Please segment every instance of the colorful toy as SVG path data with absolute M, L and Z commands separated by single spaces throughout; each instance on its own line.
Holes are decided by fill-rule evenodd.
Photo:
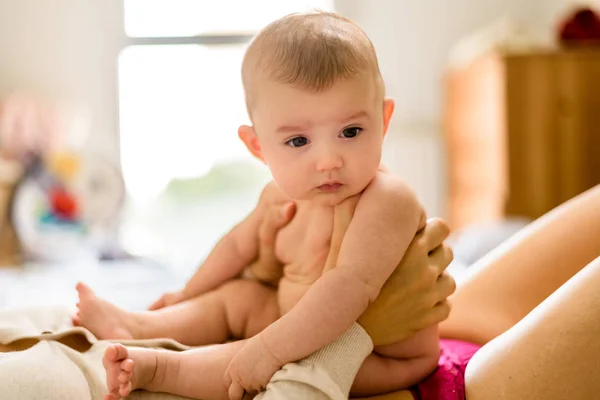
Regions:
M 111 254 L 118 254 L 117 234 L 125 193 L 124 185 L 120 171 L 111 161 L 82 150 L 88 131 L 86 124 L 85 114 L 72 108 L 42 101 L 36 96 L 16 92 L 0 101 L 0 160 L 19 166 L 18 176 L 11 180 L 11 195 L 4 196 L 12 201 L 2 205 L 4 214 L 10 214 L 11 229 L 16 235 L 24 259 L 39 261 L 62 261 L 84 257 L 103 258 L 109 245 Z
M 13 222 L 26 259 L 41 261 L 65 261 L 84 258 L 102 259 L 105 244 L 115 239 L 125 195 L 124 183 L 117 168 L 98 156 L 84 153 L 60 153 L 44 159 L 38 158 L 31 163 L 21 181 L 17 186 L 13 201 Z

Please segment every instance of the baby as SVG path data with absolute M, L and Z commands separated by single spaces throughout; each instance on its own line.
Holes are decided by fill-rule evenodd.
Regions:
M 250 152 L 269 167 L 275 181 L 266 186 L 254 211 L 218 243 L 184 291 L 189 300 L 148 313 L 129 313 L 96 297 L 88 287 L 79 284 L 79 313 L 73 320 L 103 339 L 113 339 L 170 337 L 188 345 L 223 343 L 233 338 L 242 340 L 179 353 L 131 348 L 116 344 L 107 349 L 104 357 L 109 393 L 106 399 L 117 399 L 138 388 L 202 399 L 222 398 L 241 399 L 245 392 L 254 393 L 263 389 L 273 374 L 287 363 L 300 360 L 336 339 L 361 317 L 399 263 L 416 232 L 425 224 L 425 213 L 410 189 L 381 165 L 382 144 L 395 104 L 384 96 L 384 87 L 373 45 L 363 31 L 351 21 L 332 13 L 294 14 L 275 21 L 261 31 L 248 48 L 242 64 L 242 76 L 251 126 L 240 126 L 239 136 Z M 373 395 L 411 387 L 432 372 L 440 356 L 436 325 L 400 342 L 377 346 L 360 369 L 351 392 L 354 396 Z M 265 275 L 279 278 L 274 288 L 255 279 L 234 279 L 257 257 L 261 222 L 274 204 L 296 203 L 296 215 L 276 236 L 275 249 L 280 268 Z M 350 213 L 351 219 L 340 217 Z

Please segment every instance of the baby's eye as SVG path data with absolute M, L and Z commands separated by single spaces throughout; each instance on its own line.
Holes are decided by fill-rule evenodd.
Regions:
M 362 130 L 362 128 L 358 127 L 349 127 L 351 128 L 347 128 L 342 131 L 341 136 L 345 138 L 353 138 L 359 135 Z
M 300 136 L 298 137 L 293 138 L 286 142 L 287 145 L 295 148 L 298 147 L 302 147 L 308 144 L 308 139 L 305 137 Z

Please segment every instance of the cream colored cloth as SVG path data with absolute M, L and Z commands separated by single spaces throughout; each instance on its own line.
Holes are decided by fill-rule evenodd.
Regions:
M 0 344 L 5 345 L 40 341 L 23 351 L 0 353 L 0 400 L 101 400 L 107 392 L 105 384 L 105 373 L 101 361 L 104 351 L 111 342 L 99 341 L 86 329 L 72 326 L 70 320 L 71 310 L 67 307 L 38 307 L 34 308 L 10 309 L 0 310 Z M 164 339 L 155 340 L 121 341 L 124 345 L 133 345 L 142 347 L 184 350 L 188 348 L 172 340 Z M 185 398 L 178 396 L 140 391 L 136 391 L 128 398 L 144 400 L 180 400 Z M 60 342 L 74 338 L 80 343 L 90 348 L 86 351 L 80 352 Z
M 333 342 L 301 361 L 285 365 L 281 370 L 275 373 L 267 386 L 267 390 L 256 397 L 262 400 L 287 399 L 291 400 L 311 399 L 318 400 L 338 400 L 347 399 L 351 386 L 358 371 L 364 360 L 373 351 L 373 345 L 369 336 L 356 322 L 350 329 Z
M 39 307 L 0 310 L 0 345 L 23 345 L 26 350 L 0 353 L 0 400 L 100 400 L 107 392 L 105 385 L 105 374 L 101 362 L 102 355 L 110 342 L 97 340 L 88 330 L 79 327 L 73 328 L 70 322 L 70 311 L 68 307 Z M 348 331 L 334 342 L 300 362 L 287 365 L 275 374 L 265 391 L 255 398 L 262 400 L 285 399 L 346 399 L 353 380 L 360 366 L 373 347 L 370 339 L 363 329 L 355 324 Z M 125 345 L 176 350 L 189 349 L 171 339 L 148 340 L 120 341 Z M 143 400 L 180 400 L 185 398 L 179 396 L 141 391 L 135 391 L 127 398 Z M 77 351 L 66 344 L 72 344 L 73 337 L 77 339 L 77 343 L 85 345 L 86 351 Z

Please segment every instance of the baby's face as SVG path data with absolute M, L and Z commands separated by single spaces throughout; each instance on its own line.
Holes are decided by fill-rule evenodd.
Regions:
M 271 81 L 261 83 L 252 112 L 254 127 L 258 140 L 262 157 L 270 169 L 275 181 L 284 193 L 297 200 L 311 200 L 326 205 L 334 205 L 353 195 L 360 193 L 374 177 L 380 164 L 384 134 L 393 106 L 393 101 L 383 99 L 372 78 L 366 77 L 337 83 L 325 91 L 317 92 Z

